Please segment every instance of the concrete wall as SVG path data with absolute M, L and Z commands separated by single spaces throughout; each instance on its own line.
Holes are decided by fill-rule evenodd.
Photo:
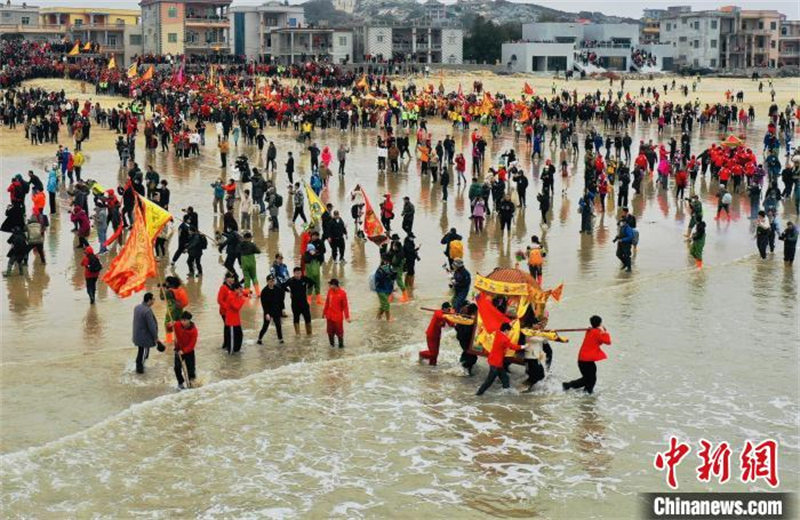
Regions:
M 22 25 L 22 18 L 28 18 L 28 26 L 39 26 L 39 9 L 36 7 L 29 7 L 23 8 L 19 5 L 13 5 L 7 8 L 4 2 L 0 7 L 0 25 Z
M 450 64 L 459 64 L 463 63 L 463 31 L 460 29 L 447 29 L 443 28 L 441 37 L 442 43 L 442 62 Z
M 626 38 L 630 39 L 632 43 L 637 44 L 639 40 L 639 25 L 635 24 L 588 24 L 583 26 L 583 40 L 609 41 L 613 38 Z
M 389 27 L 368 27 L 366 31 L 365 40 L 364 53 L 374 56 L 382 55 L 384 59 L 391 59 L 392 55 L 392 29 Z
M 245 55 L 249 58 L 255 58 L 262 52 L 260 42 L 261 37 L 260 32 L 260 16 L 258 12 L 254 11 L 232 11 L 229 16 L 231 23 L 231 29 L 230 48 L 232 53 L 240 53 Z M 241 35 L 241 41 L 239 41 L 239 35 Z
M 342 63 L 346 60 L 353 61 L 353 35 L 352 31 L 334 31 L 332 35 L 332 48 L 331 52 L 332 60 L 336 63 Z
M 523 73 L 538 72 L 555 72 L 557 67 L 561 72 L 573 69 L 574 58 L 573 53 L 573 44 L 543 43 L 507 43 L 502 45 L 502 64 L 506 70 Z M 566 65 L 557 64 L 559 61 Z
M 661 19 L 660 24 L 660 37 L 661 41 L 672 45 L 674 57 L 676 65 L 682 65 L 715 68 L 720 67 L 720 53 L 721 43 L 720 30 L 722 22 L 717 16 L 697 16 L 688 18 L 686 23 L 682 23 L 681 18 Z M 712 28 L 712 20 L 717 22 L 716 28 Z M 695 28 L 695 21 L 700 24 Z M 698 47 L 694 46 L 696 40 Z M 666 29 L 669 23 L 669 30 Z
M 523 40 L 536 41 L 554 41 L 556 37 L 572 36 L 577 40 L 583 39 L 584 27 L 582 24 L 572 23 L 531 23 L 522 25 L 522 36 Z

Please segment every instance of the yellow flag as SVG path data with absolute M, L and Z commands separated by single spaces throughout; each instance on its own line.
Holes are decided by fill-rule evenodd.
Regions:
M 138 65 L 135 61 L 128 69 L 127 71 L 127 75 L 129 79 L 137 78 L 138 74 Z
M 172 218 L 170 213 L 146 198 L 138 196 L 138 200 L 142 203 L 144 210 L 144 216 L 148 235 L 151 241 L 155 239 L 167 223 Z
M 365 89 L 369 86 L 368 82 L 366 78 L 366 75 L 362 75 L 361 79 L 356 83 L 357 88 Z
M 326 211 L 325 207 L 322 203 L 317 195 L 305 181 L 304 182 L 305 188 L 309 205 L 309 210 L 310 220 L 312 223 L 320 221 L 321 217 Z
M 70 56 L 74 56 L 79 55 L 80 51 L 79 42 L 76 42 L 73 48 L 69 51 L 68 55 Z
M 142 82 L 143 81 L 148 81 L 152 79 L 154 74 L 154 65 L 151 64 L 150 66 L 141 77 Z
M 108 70 L 112 70 L 116 68 L 116 64 L 115 57 L 114 58 L 113 54 L 108 63 Z
M 91 51 L 92 49 L 92 47 L 91 42 L 86 42 L 86 43 L 83 48 L 84 51 Z

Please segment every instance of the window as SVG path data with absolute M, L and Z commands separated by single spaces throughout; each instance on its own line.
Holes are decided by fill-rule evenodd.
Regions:
M 377 35 L 376 40 L 379 43 L 383 43 L 384 39 L 384 37 L 381 33 L 381 35 Z
M 695 30 L 699 30 L 700 28 L 700 23 L 701 22 L 697 21 L 694 24 L 694 28 Z
M 297 19 L 295 18 L 290 18 L 289 17 L 288 22 L 289 27 L 297 27 L 298 25 Z
M 168 42 L 171 43 L 177 43 L 177 33 L 168 33 Z
M 687 41 L 687 37 L 686 36 L 683 36 L 679 37 L 679 42 L 683 42 L 682 43 Z
M 115 35 L 108 35 L 107 38 L 107 45 L 112 47 L 116 47 L 117 45 L 117 36 Z
M 666 31 L 670 31 L 671 29 L 671 25 L 670 23 L 666 23 Z
M 687 19 L 684 18 L 682 19 L 681 20 L 682 25 L 685 25 L 687 23 Z
M 177 8 L 175 7 L 172 7 L 168 8 L 168 15 L 167 13 L 168 18 L 177 18 Z
M 713 48 L 717 48 L 717 40 L 713 39 L 711 40 L 710 41 L 710 47 Z
M 777 22 L 773 21 L 771 22 L 770 23 L 770 30 L 774 31 L 775 30 L 777 29 Z
M 26 16 L 22 16 L 24 17 L 21 17 L 21 25 L 29 25 L 30 23 L 30 17 Z
M 763 21 L 759 21 L 758 24 L 758 29 L 764 29 L 764 25 Z
M 696 67 L 700 66 L 699 65 L 699 60 L 700 59 L 697 58 L 693 59 L 693 65 Z
M 142 43 L 142 35 L 130 34 L 129 39 L 130 45 L 141 45 Z
M 776 47 L 776 42 L 775 40 L 771 40 L 770 44 L 771 48 L 775 49 Z
M 710 67 L 712 68 L 716 68 L 717 64 L 717 60 L 713 58 L 710 61 Z
M 74 21 L 74 25 L 77 26 L 82 26 L 83 24 L 83 20 L 81 19 L 77 19 Z
M 273 16 L 267 16 L 265 20 L 265 25 L 269 27 L 273 27 L 278 26 L 278 18 Z
M 450 45 L 454 45 L 457 43 L 457 39 L 455 35 L 449 35 L 448 38 L 448 44 Z
M 713 29 L 717 29 L 717 25 L 718 21 L 716 20 L 711 20 L 710 24 L 710 28 Z
M 346 46 L 347 44 L 347 37 L 345 36 L 339 36 L 339 46 Z
M 698 47 L 699 49 L 699 40 L 694 40 L 693 45 L 693 47 L 697 49 Z

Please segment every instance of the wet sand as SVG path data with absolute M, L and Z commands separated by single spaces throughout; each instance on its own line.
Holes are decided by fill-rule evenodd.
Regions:
M 32 259 L 29 276 L 4 278 L 0 295 L 2 342 L 0 428 L 3 492 L 0 502 L 15 515 L 45 511 L 114 514 L 120 495 L 131 512 L 146 500 L 152 515 L 245 514 L 284 504 L 288 515 L 377 516 L 401 509 L 437 516 L 457 510 L 466 519 L 486 514 L 607 517 L 636 508 L 635 491 L 663 489 L 663 477 L 652 470 L 652 455 L 673 432 L 694 442 L 703 435 L 741 447 L 742 439 L 776 437 L 782 448 L 782 489 L 795 489 L 800 481 L 800 458 L 797 409 L 798 315 L 796 269 L 783 267 L 779 250 L 764 262 L 756 256 L 746 196 L 734 196 L 732 221 L 709 222 L 704 270 L 693 269 L 682 234 L 688 222 L 688 209 L 648 181 L 642 195 L 631 200 L 642 237 L 632 274 L 621 273 L 614 252 L 614 204 L 596 218 L 593 236 L 578 235 L 577 199 L 583 184 L 581 177 L 557 178 L 552 222 L 544 234 L 533 201 L 540 188 L 537 163 L 521 160 L 532 177 L 525 214 L 513 223 L 511 237 L 500 238 L 494 219 L 483 236 L 469 232 L 467 189 L 452 186 L 448 203 L 441 202 L 440 188 L 418 174 L 413 160 L 397 175 L 377 175 L 373 132 L 340 133 L 331 129 L 314 134 L 319 145 L 351 147 L 346 178 L 334 178 L 322 197 L 342 210 L 352 237 L 348 192 L 359 181 L 376 206 L 382 193 L 391 191 L 397 204 L 406 193 L 417 206 L 415 233 L 422 250 L 413 302 L 393 307 L 394 323 L 375 323 L 376 300 L 366 281 L 379 262 L 376 246 L 348 240 L 345 266 L 326 264 L 322 279 L 337 276 L 349 293 L 354 322 L 346 327 L 347 349 L 330 349 L 321 333 L 320 308 L 313 308 L 315 335 L 296 337 L 285 320 L 286 345 L 279 346 L 271 329 L 262 347 L 253 344 L 261 321 L 256 300 L 244 308 L 245 345 L 241 356 L 230 357 L 220 351 L 221 326 L 214 298 L 224 270 L 213 248 L 203 256 L 205 278 L 186 282 L 199 331 L 198 370 L 206 389 L 175 395 L 171 355 L 152 353 L 145 376 L 134 374 L 130 325 L 132 309 L 142 295 L 120 300 L 100 283 L 97 305 L 90 308 L 63 204 L 45 243 L 48 265 Z M 474 274 L 514 264 L 514 252 L 524 248 L 533 233 L 544 235 L 550 254 L 543 273 L 546 288 L 565 282 L 565 300 L 549 307 L 553 327 L 581 326 L 593 312 L 603 315 L 615 341 L 602 365 L 596 397 L 560 393 L 559 381 L 576 377 L 575 357 L 581 338 L 557 347 L 554 373 L 534 395 L 504 396 L 495 388 L 480 402 L 472 396 L 485 372 L 485 361 L 474 378 L 458 378 L 456 342 L 446 334 L 442 366 L 432 369 L 413 363 L 429 316 L 417 307 L 436 305 L 449 297 L 440 237 L 453 225 L 465 236 L 467 268 Z M 200 228 L 210 235 L 221 220 L 211 217 L 211 181 L 233 170 L 221 171 L 212 128 L 201 157 L 178 161 L 171 154 L 136 152 L 139 165 L 152 164 L 170 183 L 173 215 L 191 203 L 200 213 Z M 299 226 L 290 227 L 291 201 L 286 195 L 279 233 L 268 232 L 262 217 L 253 219 L 262 281 L 275 252 L 283 252 L 290 267 L 296 264 Z M 123 179 L 109 130 L 94 128 L 85 148 L 85 175 L 111 187 Z M 15 135 L 2 128 L 2 178 L 51 163 L 55 146 L 28 146 L 20 129 Z M 278 184 L 285 195 L 285 152 L 294 151 L 301 176 L 307 174 L 310 162 L 291 132 L 266 132 L 278 147 Z M 187 464 L 194 493 L 152 491 L 149 483 L 174 470 L 175 464 Z M 769 96 L 750 81 L 741 84 L 757 111 L 757 124 L 748 131 L 748 142 L 759 150 Z M 522 145 L 507 131 L 489 144 L 489 158 Z M 716 186 L 698 178 L 705 215 L 714 215 Z M 692 135 L 695 152 L 721 137 L 710 128 Z M 724 94 L 710 90 L 731 80 L 703 78 L 704 96 L 724 100 Z M 793 80 L 776 80 L 780 107 L 791 97 Z M 264 166 L 256 148 L 240 143 L 236 153 L 248 154 L 251 166 Z M 380 474 L 371 493 L 359 493 L 364 472 Z M 655 139 L 655 125 L 639 125 L 631 137 Z M 469 133 L 456 132 L 457 150 L 468 149 Z M 450 127 L 433 120 L 434 137 L 450 133 Z M 684 467 L 687 490 L 703 490 Z M 781 208 L 782 221 L 797 218 L 788 204 Z M 525 79 L 539 91 L 551 81 Z M 588 91 L 598 88 L 590 82 L 570 82 Z M 175 268 L 182 277 L 187 273 L 184 256 Z M 734 482 L 718 491 L 747 489 Z M 154 307 L 162 329 L 163 305 Z M 508 507 L 496 510 L 499 495 Z

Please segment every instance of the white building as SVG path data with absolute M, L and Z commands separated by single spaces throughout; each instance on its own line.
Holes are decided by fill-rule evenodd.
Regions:
M 413 63 L 440 64 L 463 64 L 463 31 L 459 28 L 424 25 L 426 26 L 365 26 L 354 29 L 354 52 L 356 61 L 384 62 L 393 59 Z
M 505 43 L 502 47 L 502 59 L 509 69 L 519 72 L 554 72 L 578 70 L 589 73 L 610 70 L 622 71 L 645 70 L 663 70 L 672 68 L 672 48 L 666 45 L 639 45 L 640 26 L 636 24 L 535 23 L 522 25 L 522 41 Z
M 236 55 L 244 55 L 252 59 L 262 57 L 269 57 L 273 55 L 273 32 L 279 29 L 301 28 L 305 26 L 304 10 L 302 6 L 293 6 L 274 1 L 258 6 L 238 6 L 231 8 L 232 36 L 230 44 L 232 53 Z

